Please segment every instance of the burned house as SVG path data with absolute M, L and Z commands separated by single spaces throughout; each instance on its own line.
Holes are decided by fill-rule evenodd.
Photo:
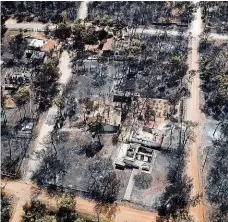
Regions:
M 113 102 L 119 102 L 132 103 L 130 102 L 135 101 L 139 98 L 139 94 L 135 93 L 136 94 L 129 93 L 131 92 L 116 91 L 114 94 L 113 98 Z
M 137 131 L 133 131 L 126 137 L 125 142 L 121 142 L 119 147 L 118 148 L 118 154 L 115 163 L 117 168 L 123 169 L 128 168 L 133 168 L 151 172 L 154 153 L 161 149 L 163 144 L 164 134 L 164 125 L 157 125 L 153 124 L 149 127 L 151 127 L 151 131 L 150 132 L 146 131 L 145 132 L 143 127 L 138 128 Z
M 138 64 L 132 63 L 130 63 L 127 71 L 127 79 L 137 78 L 136 77 L 139 70 L 138 69 Z
M 13 67 L 14 68 L 8 68 L 6 72 L 7 73 L 3 73 L 4 79 L 2 86 L 4 90 L 16 90 L 22 85 L 26 84 L 30 82 L 29 76 L 31 75 L 24 70 L 21 70 L 17 68 Z
M 121 143 L 121 144 L 118 149 L 119 149 L 119 152 L 115 162 L 116 167 L 120 169 L 129 168 L 141 169 L 141 170 L 145 171 L 149 171 L 151 170 L 151 166 L 153 155 L 153 150 L 149 148 L 144 147 L 139 144 L 132 143 L 126 144 L 128 143 Z
M 29 83 L 29 74 L 24 72 L 8 72 L 6 76 L 5 77 L 5 84 L 21 85 L 24 84 Z
M 34 120 L 30 119 L 25 119 L 21 121 L 20 121 L 18 125 L 15 126 L 14 131 L 15 132 L 15 136 L 19 138 L 31 138 L 32 136 L 33 129 L 34 127 Z
M 118 88 L 122 91 L 134 92 L 136 87 L 136 78 L 132 78 L 128 79 L 127 77 L 122 80 L 124 81 L 119 82 Z
M 141 98 L 137 101 L 139 101 L 139 112 L 142 118 L 147 122 L 152 121 L 156 122 L 157 121 L 165 120 L 166 119 L 170 111 L 170 108 L 168 100 L 162 99 L 155 99 Z M 143 110 L 143 112 L 140 111 Z
M 139 133 L 132 132 L 130 138 L 129 137 L 129 142 L 137 144 L 140 144 L 141 146 L 153 149 L 159 149 L 161 148 L 164 136 L 163 132 L 157 129 L 155 129 L 150 133 L 146 132 L 142 130 L 143 131 L 137 132 Z
M 45 57 L 45 53 L 43 52 L 37 51 L 33 51 L 31 58 L 31 61 L 34 63 L 39 63 L 43 62 Z

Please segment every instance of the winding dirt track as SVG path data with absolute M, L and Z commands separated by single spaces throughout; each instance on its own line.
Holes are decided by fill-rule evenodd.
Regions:
M 19 222 L 23 214 L 23 210 L 22 208 L 25 203 L 30 200 L 33 188 L 38 188 L 32 184 L 27 184 L 22 181 L 8 181 L 2 180 L 1 183 L 7 185 L 4 187 L 4 191 L 9 194 L 15 195 L 17 198 L 16 206 L 12 215 L 11 222 Z M 119 205 L 118 207 L 118 211 L 116 212 L 116 216 L 114 220 L 116 222 L 155 222 L 157 214 L 152 212 L 133 209 L 127 206 Z M 76 208 L 77 212 L 93 217 L 95 214 L 94 210 L 95 202 L 85 199 L 78 197 L 76 199 Z M 42 191 L 37 198 L 47 204 L 54 207 L 56 206 L 56 197 L 52 197 L 48 196 L 46 192 Z

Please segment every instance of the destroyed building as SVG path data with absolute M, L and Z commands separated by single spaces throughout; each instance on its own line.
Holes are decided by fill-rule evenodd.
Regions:
M 139 144 L 133 143 L 128 143 L 130 144 L 125 143 L 121 143 L 121 144 L 118 149 L 119 149 L 119 152 L 115 162 L 116 167 L 120 169 L 131 168 L 140 169 L 144 171 L 150 171 L 151 167 L 151 164 L 153 156 L 153 150 L 149 148 L 144 147 Z

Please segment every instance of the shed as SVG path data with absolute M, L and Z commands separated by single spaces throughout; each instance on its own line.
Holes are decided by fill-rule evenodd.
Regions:
M 101 127 L 100 133 L 105 134 L 117 133 L 119 129 L 119 126 L 116 126 L 108 124 L 102 124 Z

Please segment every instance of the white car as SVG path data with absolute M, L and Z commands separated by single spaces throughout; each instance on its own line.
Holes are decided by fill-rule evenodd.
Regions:
M 96 55 L 92 56 L 90 56 L 89 55 L 88 60 L 97 60 L 98 58 L 98 56 Z

